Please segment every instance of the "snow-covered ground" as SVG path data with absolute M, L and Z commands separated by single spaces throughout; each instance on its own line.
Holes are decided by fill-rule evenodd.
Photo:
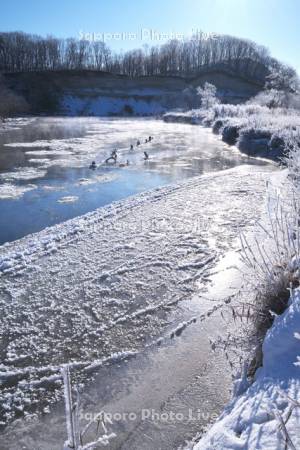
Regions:
M 135 352 L 156 339 L 167 324 L 167 312 L 181 300 L 189 298 L 209 281 L 208 276 L 217 259 L 231 248 L 239 232 L 248 228 L 258 218 L 264 199 L 266 182 L 274 168 L 270 166 L 261 167 L 242 166 L 230 170 L 195 178 L 178 185 L 158 189 L 109 206 L 1 247 L 0 254 L 0 301 L 1 315 L 0 332 L 2 340 L 1 390 L 2 422 L 8 422 L 21 415 L 29 415 L 46 407 L 61 396 L 61 381 L 57 371 L 61 364 L 69 362 L 74 369 L 76 378 L 97 366 L 103 359 L 120 352 Z
M 241 449 L 246 450 L 269 450 L 300 449 L 300 348 L 299 344 L 300 334 L 300 292 L 298 288 L 290 298 L 289 307 L 281 316 L 276 317 L 273 325 L 267 333 L 263 345 L 263 366 L 257 370 L 254 383 L 231 401 L 220 418 L 211 428 L 205 437 L 195 446 L 193 450 L 236 450 Z

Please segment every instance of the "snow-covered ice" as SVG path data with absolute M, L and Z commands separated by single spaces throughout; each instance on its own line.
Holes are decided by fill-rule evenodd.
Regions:
M 0 184 L 0 199 L 16 199 L 21 197 L 27 192 L 32 190 L 36 188 L 36 186 L 32 184 L 28 185 L 15 185 L 11 183 L 3 183 L 5 184 Z
M 21 405 L 26 413 L 28 402 L 38 411 L 53 402 L 61 393 L 60 381 L 54 377 L 60 364 L 70 362 L 78 373 L 99 360 L 121 351 L 137 351 L 158 337 L 164 325 L 167 311 L 179 301 L 190 298 L 199 288 L 199 280 L 205 285 L 205 277 L 223 253 L 231 248 L 239 232 L 246 229 L 258 215 L 263 202 L 266 182 L 274 168 L 270 166 L 262 167 L 242 166 L 229 170 L 192 179 L 181 184 L 158 189 L 121 201 L 1 247 L 0 252 L 0 306 L 1 312 L 0 333 L 3 344 L 3 357 L 0 376 L 2 385 L 1 404 L 6 405 L 1 421 L 9 421 L 15 418 Z
M 75 196 L 64 196 L 66 197 L 61 197 L 58 201 L 58 203 L 73 203 L 77 201 L 78 201 L 79 197 Z
M 115 174 L 104 174 L 102 175 L 96 175 L 92 177 L 88 178 L 83 178 L 79 179 L 78 184 L 81 185 L 89 185 L 97 183 L 108 183 L 113 181 L 117 179 L 119 175 Z
M 8 181 L 23 180 L 30 180 L 38 178 L 42 178 L 47 174 L 46 170 L 43 170 L 39 168 L 27 167 L 23 167 L 21 168 L 16 168 L 15 170 L 8 172 L 4 172 L 0 173 L 0 180 Z

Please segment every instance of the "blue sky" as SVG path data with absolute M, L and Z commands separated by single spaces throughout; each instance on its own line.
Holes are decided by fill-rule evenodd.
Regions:
M 291 64 L 300 72 L 300 23 L 300 0 L 150 0 L 112 0 L 87 0 L 83 1 L 73 0 L 14 0 L 8 1 L 2 0 L 0 19 L 0 31 L 11 31 L 19 30 L 44 35 L 51 34 L 60 37 L 80 37 L 80 32 L 89 33 L 123 33 L 123 39 L 111 39 L 107 35 L 107 42 L 113 49 L 122 49 L 135 48 L 145 44 L 157 44 L 159 40 L 140 39 L 142 30 L 151 30 L 161 34 L 182 33 L 188 36 L 195 30 L 206 32 L 224 33 L 250 39 L 269 48 L 272 55 L 287 63 Z M 128 33 L 132 33 L 131 39 L 128 39 Z

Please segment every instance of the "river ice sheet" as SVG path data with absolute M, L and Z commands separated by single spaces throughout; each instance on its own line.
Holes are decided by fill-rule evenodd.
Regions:
M 246 230 L 258 217 L 264 200 L 265 184 L 273 167 L 240 166 L 229 170 L 192 179 L 178 185 L 157 189 L 109 206 L 1 247 L 0 254 L 0 277 L 1 393 L 1 422 L 6 423 L 21 415 L 39 411 L 61 395 L 61 382 L 57 369 L 62 364 L 68 362 L 78 369 L 78 379 L 86 378 L 86 370 L 96 368 L 105 357 L 121 358 L 123 352 L 135 352 L 156 339 L 168 323 L 168 311 L 181 300 L 189 298 L 205 286 L 211 269 L 219 257 L 231 248 L 241 230 Z

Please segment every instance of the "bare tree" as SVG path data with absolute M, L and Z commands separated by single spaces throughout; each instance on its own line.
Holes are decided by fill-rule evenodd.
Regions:
M 295 71 L 281 64 L 270 56 L 266 48 L 258 45 L 251 41 L 224 35 L 208 37 L 200 33 L 190 39 L 180 40 L 172 40 L 160 46 L 146 47 L 121 53 L 113 53 L 104 42 L 92 42 L 83 40 L 69 39 L 64 40 L 49 36 L 45 38 L 19 32 L 0 33 L 0 72 L 10 72 L 90 69 L 128 75 L 132 77 L 146 75 L 175 75 L 192 77 L 209 68 L 225 68 L 243 76 L 265 82 L 267 75 L 271 72 L 269 80 L 270 87 L 280 86 L 284 88 L 288 85 L 295 84 Z

